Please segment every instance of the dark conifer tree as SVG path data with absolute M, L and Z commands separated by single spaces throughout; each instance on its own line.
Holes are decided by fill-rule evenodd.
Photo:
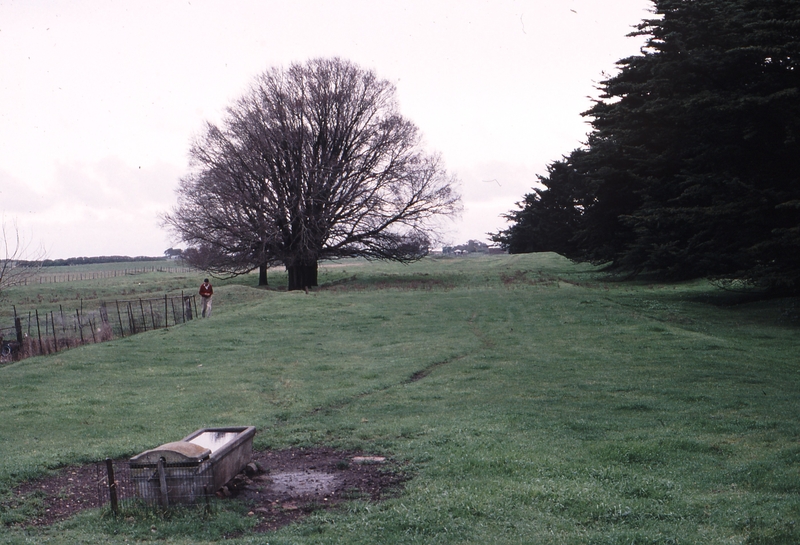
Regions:
M 572 156 L 548 166 L 548 177 L 539 176 L 539 182 L 545 187 L 525 196 L 524 201 L 518 204 L 520 210 L 510 212 L 505 216 L 512 224 L 508 230 L 492 235 L 492 240 L 507 248 L 512 253 L 523 253 L 547 251 L 557 252 L 568 257 L 573 257 L 574 251 L 572 240 L 574 230 L 581 220 L 582 201 L 580 181 L 576 174 L 573 162 L 574 158 L 580 156 L 580 151 L 576 151 Z
M 603 97 L 587 113 L 593 128 L 584 151 L 575 152 L 566 160 L 574 165 L 569 191 L 581 187 L 580 220 L 561 225 L 571 232 L 568 258 L 608 264 L 610 269 L 632 273 L 649 272 L 665 278 L 734 277 L 785 291 L 800 290 L 800 6 L 800 2 L 787 0 L 656 0 L 655 17 L 643 22 L 636 32 L 650 37 L 642 54 L 619 61 L 620 73 L 602 83 Z M 513 221 L 524 217 L 529 224 L 560 220 L 539 210 L 562 180 L 550 173 L 534 196 L 535 207 L 527 198 L 523 209 L 508 216 Z M 512 249 L 526 246 L 515 240 L 513 227 L 497 236 Z M 537 228 L 539 233 L 562 232 L 550 226 Z

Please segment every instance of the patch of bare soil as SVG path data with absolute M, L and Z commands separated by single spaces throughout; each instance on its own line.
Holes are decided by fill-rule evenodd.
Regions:
M 38 480 L 25 482 L 13 491 L 12 500 L 4 502 L 8 508 L 12 508 L 35 499 L 41 502 L 42 506 L 35 517 L 26 521 L 23 526 L 35 526 L 48 525 L 67 518 L 81 510 L 100 507 L 101 504 L 97 486 L 98 474 L 97 464 L 90 464 L 81 466 L 72 466 L 64 468 L 54 475 L 48 476 Z
M 347 500 L 359 499 L 378 501 L 398 492 L 408 477 L 395 464 L 383 457 L 356 452 L 348 452 L 325 448 L 313 448 L 254 452 L 249 466 L 216 494 L 220 497 L 242 500 L 251 507 L 248 516 L 258 517 L 257 531 L 269 531 L 290 523 L 316 510 L 329 509 Z M 13 491 L 12 503 L 19 503 L 36 496 L 43 504 L 36 517 L 26 521 L 25 526 L 38 526 L 49 525 L 68 518 L 81 510 L 99 507 L 106 502 L 97 484 L 104 472 L 95 464 L 64 468 L 56 474 L 34 481 L 26 482 Z
M 248 502 L 253 507 L 249 514 L 260 518 L 256 531 L 267 531 L 283 526 L 316 510 L 330 508 L 345 501 L 356 499 L 378 501 L 397 493 L 408 478 L 398 467 L 383 457 L 354 452 L 345 452 L 322 448 L 256 452 L 253 456 L 253 463 L 227 486 L 231 496 Z

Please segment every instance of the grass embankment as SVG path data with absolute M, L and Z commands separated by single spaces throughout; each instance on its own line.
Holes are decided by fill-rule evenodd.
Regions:
M 800 427 L 797 324 L 784 311 L 794 312 L 790 301 L 727 306 L 727 295 L 702 282 L 672 285 L 602 283 L 592 271 L 548 254 L 455 260 L 427 260 L 411 266 L 351 263 L 326 269 L 320 279 L 333 286 L 310 294 L 263 291 L 232 284 L 218 288 L 214 318 L 0 368 L 0 482 L 4 491 L 14 483 L 65 464 L 127 456 L 207 426 L 257 425 L 257 448 L 323 445 L 385 453 L 405 462 L 413 476 L 401 496 L 377 505 L 357 502 L 335 512 L 321 512 L 267 537 L 242 534 L 237 543 L 800 543 Z M 221 539 L 226 530 L 248 525 L 234 508 L 221 508 L 209 519 L 190 514 L 166 520 L 114 520 L 93 511 L 50 529 L 7 528 L 1 542 L 120 542 L 163 538 L 179 544 Z M 34 500 L 0 514 L 8 523 L 37 508 Z

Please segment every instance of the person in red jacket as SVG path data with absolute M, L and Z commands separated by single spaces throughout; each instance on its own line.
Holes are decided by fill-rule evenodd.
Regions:
M 199 293 L 201 297 L 202 305 L 202 317 L 211 317 L 212 302 L 213 288 L 209 282 L 207 277 L 200 286 Z

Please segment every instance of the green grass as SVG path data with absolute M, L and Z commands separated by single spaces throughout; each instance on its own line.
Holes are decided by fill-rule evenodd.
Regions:
M 800 543 L 800 378 L 797 371 L 800 349 L 794 300 L 736 304 L 732 296 L 702 281 L 681 284 L 609 283 L 589 267 L 577 266 L 551 254 L 454 259 L 427 259 L 409 266 L 351 261 L 323 268 L 319 278 L 324 288 L 309 294 L 253 289 L 253 277 L 216 285 L 214 318 L 18 363 L 0 369 L 0 505 L 13 484 L 68 464 L 130 455 L 206 426 L 255 425 L 257 448 L 322 445 L 385 453 L 404 463 L 413 476 L 400 496 L 378 504 L 355 501 L 336 511 L 321 512 L 268 536 L 250 536 L 239 506 L 221 507 L 209 519 L 188 512 L 157 520 L 118 520 L 92 511 L 49 529 L 4 528 L 0 542 L 85 543 L 165 539 L 172 543 L 210 543 L 238 530 L 234 543 L 621 543 Z M 4 522 L 23 520 L 38 508 L 35 498 L 21 508 L 0 507 Z M 280 286 L 286 275 L 271 273 L 270 282 Z

